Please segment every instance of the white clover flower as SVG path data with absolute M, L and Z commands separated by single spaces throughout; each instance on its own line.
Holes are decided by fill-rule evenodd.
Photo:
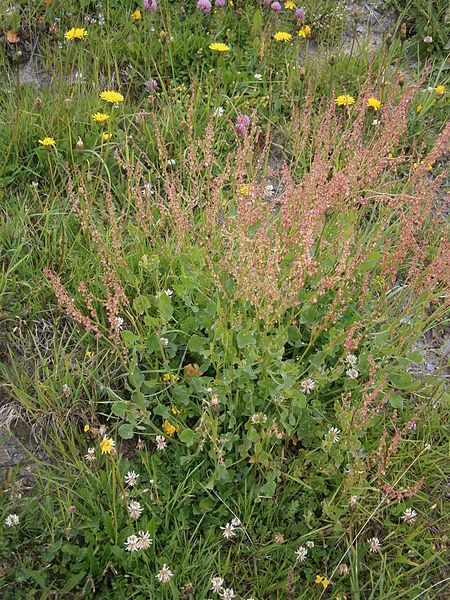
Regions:
M 223 527 L 219 527 L 223 530 L 223 534 L 222 534 L 225 539 L 231 539 L 235 534 L 235 526 L 230 523 L 228 523 Z
M 5 522 L 5 524 L 7 528 L 18 526 L 20 521 L 20 520 L 17 514 L 10 514 L 6 517 Z
M 354 508 L 356 505 L 358 501 L 358 497 L 356 495 L 352 495 L 350 498 L 349 503 L 350 508 Z
M 156 449 L 159 451 L 166 449 L 167 445 L 165 437 L 161 435 L 159 435 L 155 437 Z
M 348 565 L 344 563 L 341 563 L 338 568 L 338 571 L 340 575 L 345 576 L 348 574 Z
M 162 337 L 160 339 L 161 344 L 165 347 L 168 346 L 169 342 L 168 338 Z
M 130 552 L 134 552 L 139 550 L 140 549 L 139 542 L 139 538 L 135 535 L 130 535 L 132 536 L 128 536 L 125 542 L 125 547 L 126 551 Z
M 165 563 L 163 566 L 156 576 L 159 582 L 163 583 L 167 583 L 173 577 L 173 573 L 168 567 Z
M 221 118 L 224 114 L 224 108 L 221 106 L 220 106 L 216 108 L 213 114 L 214 114 L 215 117 Z
M 222 588 L 224 583 L 224 579 L 220 577 L 216 576 L 218 577 L 212 577 L 211 580 L 211 589 L 214 593 L 218 593 L 220 592 Z
M 354 368 L 351 368 L 346 371 L 346 375 L 351 379 L 357 379 L 359 375 L 359 374 L 358 370 Z
M 351 354 L 347 354 L 345 358 L 345 362 L 352 367 L 353 367 L 356 365 L 357 361 L 357 357 L 353 354 L 349 353 Z
M 221 590 L 220 595 L 223 599 L 224 600 L 231 600 L 236 597 L 236 594 L 232 588 L 227 588 L 229 589 L 222 589 L 222 592 Z
M 381 544 L 378 538 L 377 537 L 373 537 L 368 540 L 369 544 L 369 551 L 372 553 L 378 552 L 381 548 Z
M 136 486 L 140 475 L 136 473 L 133 471 L 129 471 L 125 476 L 124 478 L 125 482 L 128 487 L 132 487 Z
M 252 415 L 251 419 L 251 423 L 254 425 L 259 424 L 261 419 L 260 418 L 260 414 L 258 413 L 256 413 Z
M 411 525 L 413 524 L 417 515 L 417 513 L 414 509 L 410 508 L 407 508 L 404 512 L 403 516 L 402 517 L 403 520 L 406 524 Z
M 379 119 L 373 119 L 372 124 L 374 126 L 380 125 L 378 124 L 380 123 Z
M 308 394 L 314 390 L 316 385 L 314 380 L 311 378 L 307 378 L 306 380 L 302 381 L 300 385 L 305 394 Z
M 307 548 L 311 549 L 314 548 L 315 544 L 314 541 L 310 540 L 306 542 L 306 544 Z
M 119 331 L 122 327 L 124 322 L 124 319 L 121 317 L 116 317 L 114 320 L 116 326 Z
M 106 433 L 107 429 L 105 425 L 103 423 L 99 428 L 98 432 L 100 437 L 104 437 Z
M 306 558 L 308 552 L 306 548 L 302 546 L 301 546 L 296 549 L 295 553 L 297 557 L 297 560 L 301 561 L 299 562 L 304 562 Z
M 175 159 L 169 159 L 167 162 L 167 163 L 169 166 L 173 166 L 177 164 L 176 163 Z
M 142 514 L 144 510 L 138 501 L 131 501 L 127 508 L 130 518 L 138 520 Z
M 173 295 L 173 290 L 169 288 L 163 292 L 165 293 L 165 294 L 170 297 Z
M 231 522 L 231 525 L 236 528 L 238 528 L 242 526 L 242 523 L 240 519 L 236 517 L 234 517 Z
M 260 73 L 255 73 L 254 76 L 255 79 L 259 81 L 263 80 L 262 79 L 262 74 Z
M 331 427 L 328 432 L 328 435 L 330 435 L 332 440 L 332 443 L 336 443 L 339 441 L 339 437 L 340 431 L 339 429 L 335 427 Z
M 144 532 L 145 531 L 139 531 L 138 534 L 138 546 L 140 550 L 145 550 L 149 548 L 152 544 L 152 539 L 150 538 L 150 534 L 148 531 Z
M 423 40 L 424 42 L 424 43 L 428 44 L 432 43 L 433 39 L 432 36 L 428 35 L 426 36 L 425 36 Z
M 93 447 L 89 447 L 85 456 L 85 460 L 89 463 L 91 463 L 95 461 L 96 459 L 95 452 L 95 448 Z
M 274 187 L 273 185 L 269 183 L 265 187 L 265 191 L 267 196 L 273 196 L 275 192 Z

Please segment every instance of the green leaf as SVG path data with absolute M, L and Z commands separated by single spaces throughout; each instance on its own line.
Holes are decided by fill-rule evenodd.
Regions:
M 403 410 L 403 399 L 400 395 L 395 394 L 391 396 L 390 395 L 389 402 L 391 406 L 391 407 L 396 409 Z
M 80 572 L 69 577 L 64 588 L 64 592 L 69 592 L 74 588 L 82 581 L 85 579 L 86 575 L 87 574 L 83 571 Z
M 194 432 L 190 429 L 184 429 L 179 436 L 180 441 L 184 443 L 189 447 L 191 447 L 192 446 L 194 442 L 195 436 Z
M 242 330 L 237 334 L 237 338 L 236 338 L 238 346 L 240 349 L 244 348 L 248 346 L 255 346 L 256 342 L 253 333 L 249 331 Z
M 119 435 L 124 439 L 130 439 L 133 437 L 134 433 L 133 426 L 132 428 L 131 424 L 125 423 L 120 426 L 118 430 Z
M 117 401 L 119 402 L 114 402 L 111 407 L 111 410 L 114 415 L 122 419 L 125 417 L 125 414 L 128 407 L 128 403 L 127 402 L 123 402 Z
M 194 334 L 190 339 L 188 343 L 188 347 L 190 351 L 200 354 L 208 342 L 208 339 L 204 337 Z

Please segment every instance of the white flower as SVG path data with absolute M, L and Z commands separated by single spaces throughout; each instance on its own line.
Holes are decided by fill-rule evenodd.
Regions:
M 354 508 L 356 505 L 358 501 L 358 497 L 356 495 L 352 495 L 350 498 L 349 502 L 349 506 L 352 508 Z
M 220 577 L 212 577 L 211 580 L 212 589 L 213 593 L 218 593 L 220 592 L 222 588 L 224 583 L 224 579 Z
M 340 575 L 345 576 L 348 574 L 348 565 L 344 563 L 343 563 L 339 565 L 338 570 L 340 574 Z
M 255 79 L 259 81 L 263 80 L 262 79 L 262 74 L 260 73 L 255 73 L 254 76 Z
M 156 576 L 159 582 L 163 583 L 167 583 L 173 577 L 173 573 L 168 567 L 165 563 L 163 566 Z
M 224 108 L 221 106 L 220 106 L 216 108 L 214 112 L 214 116 L 220 118 L 224 115 Z
M 332 443 L 336 443 L 339 441 L 339 437 L 340 431 L 339 429 L 335 427 L 331 427 L 328 432 L 328 435 L 330 435 L 332 439 Z
M 89 447 L 85 456 L 85 460 L 90 463 L 95 461 L 96 459 L 95 452 L 95 448 L 93 447 Z
M 373 553 L 377 552 L 381 549 L 381 545 L 379 540 L 377 537 L 373 537 L 368 540 L 369 544 L 370 544 L 369 549 L 370 552 Z
M 239 518 L 235 517 L 234 517 L 231 522 L 231 525 L 236 528 L 242 527 L 241 526 L 242 524 Z
M 166 449 L 167 445 L 165 437 L 161 435 L 157 435 L 155 439 L 156 447 L 158 451 L 162 451 L 162 450 Z
M 354 379 L 358 378 L 359 374 L 358 370 L 354 368 L 351 368 L 346 371 L 346 375 L 351 379 Z
M 168 338 L 162 337 L 160 339 L 161 344 L 165 347 L 168 346 L 169 342 Z
M 273 185 L 269 183 L 265 187 L 266 195 L 269 196 L 273 196 L 275 192 L 274 187 Z
M 144 509 L 143 509 L 138 501 L 131 501 L 127 508 L 129 514 L 132 519 L 139 519 L 139 518 L 143 512 Z
M 13 527 L 19 525 L 20 520 L 17 514 L 10 514 L 6 517 L 5 522 L 5 524 L 7 528 Z
M 175 159 L 169 159 L 167 162 L 168 165 L 173 166 L 177 163 L 176 162 Z
M 357 361 L 357 357 L 353 354 L 347 354 L 345 358 L 345 362 L 352 367 L 353 367 L 356 365 Z
M 373 127 L 374 126 L 377 126 L 378 125 L 380 121 L 378 119 L 374 119 L 372 122 Z
M 306 558 L 308 552 L 306 548 L 302 546 L 300 546 L 300 547 L 296 549 L 295 553 L 297 557 L 297 560 L 301 561 L 299 562 L 304 562 Z
M 222 589 L 220 596 L 225 600 L 231 600 L 236 597 L 236 595 L 233 589 L 231 588 L 227 589 Z
M 315 544 L 314 545 L 314 541 L 310 540 L 306 542 L 306 546 L 310 549 L 314 548 Z
M 217 408 L 219 405 L 219 401 L 218 396 L 214 394 L 214 395 L 211 396 L 210 404 L 211 408 Z
M 66 384 L 65 383 L 62 387 L 62 390 L 65 396 L 69 396 L 71 393 L 71 388 Z
M 409 525 L 413 524 L 417 515 L 416 511 L 415 510 L 411 508 L 407 508 L 404 512 L 404 513 L 402 517 L 403 521 Z
M 258 413 L 256 413 L 252 415 L 251 419 L 251 423 L 254 425 L 259 424 L 260 422 L 260 414 Z
M 139 474 L 138 474 L 133 471 L 129 471 L 124 477 L 126 485 L 129 487 L 134 487 L 137 483 L 139 478 Z
M 139 538 L 135 535 L 130 535 L 132 536 L 128 536 L 125 542 L 125 547 L 128 552 L 134 552 L 139 550 L 140 549 L 139 542 Z
M 428 44 L 432 43 L 433 39 L 432 36 L 428 35 L 424 37 L 423 41 Z
M 124 322 L 124 319 L 120 317 L 116 317 L 114 320 L 116 326 L 119 331 L 122 327 Z
M 101 425 L 99 428 L 99 436 L 104 437 L 106 433 L 106 425 Z
M 231 539 L 235 534 L 235 526 L 230 523 L 228 523 L 223 527 L 220 528 L 223 530 L 223 537 L 227 539 Z
M 152 539 L 150 538 L 150 534 L 148 531 L 144 532 L 145 531 L 139 531 L 138 534 L 139 538 L 138 539 L 138 546 L 140 550 L 145 550 L 149 548 L 152 544 Z
M 305 394 L 308 394 L 314 390 L 316 385 L 313 379 L 309 378 L 303 381 L 302 381 L 300 385 Z
M 173 294 L 173 290 L 169 288 L 164 292 L 167 296 L 171 297 Z

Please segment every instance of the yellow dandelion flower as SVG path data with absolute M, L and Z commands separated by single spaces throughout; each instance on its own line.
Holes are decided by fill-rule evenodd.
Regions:
M 167 420 L 165 420 L 162 426 L 163 429 L 166 435 L 170 437 L 173 437 L 177 430 L 178 429 Z
M 322 576 L 318 575 L 316 575 L 315 582 L 317 584 L 322 584 L 322 582 L 324 578 Z
M 56 145 L 56 142 L 54 138 L 46 136 L 42 139 L 38 140 L 38 143 L 45 147 L 51 147 Z
M 350 106 L 354 104 L 355 100 L 353 96 L 346 94 L 348 95 L 339 95 L 336 99 L 335 101 L 338 106 Z
M 112 454 L 115 448 L 115 442 L 111 438 L 105 437 L 101 440 L 100 445 L 100 449 L 102 454 Z
M 329 586 L 330 582 L 331 581 L 326 578 L 323 578 L 321 583 L 325 591 L 325 589 Z
M 97 112 L 92 115 L 92 118 L 95 122 L 100 124 L 106 122 L 110 117 L 111 116 L 105 113 Z
M 105 142 L 111 141 L 112 135 L 113 134 L 105 132 L 102 135 L 102 140 Z
M 230 51 L 230 47 L 224 43 L 218 42 L 214 42 L 209 45 L 209 49 L 213 51 L 222 53 Z
M 88 36 L 88 33 L 86 29 L 82 28 L 72 28 L 66 32 L 64 36 L 66 40 L 78 40 L 83 39 Z
M 141 11 L 138 9 L 132 13 L 131 17 L 134 22 L 137 22 L 141 20 L 142 16 Z
M 285 2 L 284 7 L 284 8 L 288 10 L 292 10 L 296 9 L 296 5 L 293 1 L 289 0 Z
M 171 375 L 168 373 L 164 373 L 162 379 L 165 382 L 169 382 L 171 379 Z
M 446 90 L 446 86 L 444 85 L 439 85 L 435 87 L 434 90 L 436 94 L 436 95 L 440 96 L 444 95 Z
M 298 32 L 298 36 L 304 39 L 310 38 L 312 33 L 312 30 L 310 26 L 308 25 L 304 25 Z
M 243 195 L 244 196 L 249 196 L 250 190 L 249 185 L 247 184 L 243 184 L 239 189 L 239 194 Z
M 181 409 L 176 406 L 172 406 L 171 409 L 172 414 L 175 416 L 176 416 L 182 412 L 182 409 Z
M 116 104 L 124 101 L 124 98 L 122 94 L 118 92 L 114 91 L 103 91 L 100 95 L 101 99 L 113 104 Z
M 89 431 L 90 427 L 89 424 L 85 424 L 83 429 L 85 433 Z
M 366 106 L 369 108 L 373 108 L 376 113 L 380 108 L 381 106 L 381 101 L 378 99 L 374 97 L 370 97 L 367 101 Z
M 391 159 L 393 159 L 393 153 L 391 152 L 388 153 L 388 158 Z
M 86 357 L 88 358 L 92 358 L 94 355 L 93 351 L 87 350 L 86 353 Z
M 292 36 L 290 33 L 282 31 L 280 31 L 274 34 L 274 39 L 277 41 L 283 42 L 287 42 L 291 41 L 292 37 Z
M 421 103 L 419 103 L 416 108 L 416 109 L 417 114 L 421 114 L 419 113 L 421 112 L 423 107 Z

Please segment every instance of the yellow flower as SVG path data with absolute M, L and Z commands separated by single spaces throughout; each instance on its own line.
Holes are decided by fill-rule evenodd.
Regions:
M 298 32 L 298 36 L 305 39 L 308 38 L 312 37 L 311 36 L 312 31 L 310 26 L 308 25 L 304 25 Z
M 49 137 L 47 136 L 40 140 L 38 140 L 39 144 L 41 144 L 42 146 L 49 147 L 57 145 L 53 137 Z
M 141 20 L 142 16 L 141 11 L 138 9 L 134 11 L 131 16 L 133 21 L 137 22 Z
M 248 184 L 243 184 L 239 189 L 239 193 L 244 196 L 249 196 L 250 189 Z
M 228 52 L 230 49 L 231 48 L 227 45 L 223 43 L 217 42 L 213 43 L 212 42 L 209 46 L 209 50 L 210 49 L 217 52 Z
M 376 113 L 380 108 L 381 106 L 381 101 L 378 99 L 374 97 L 370 97 L 367 101 L 366 106 L 369 108 L 373 108 Z
M 335 101 L 338 106 L 350 106 L 354 104 L 355 103 L 355 99 L 350 95 L 341 95 L 337 97 Z
M 431 163 L 428 163 L 426 167 L 426 170 L 430 172 L 433 170 L 433 167 Z
M 105 143 L 106 142 L 112 139 L 112 135 L 113 134 L 105 132 L 102 135 L 102 139 Z
M 322 582 L 321 582 L 324 589 L 325 589 L 329 586 L 330 582 L 331 581 L 326 578 L 323 578 Z
M 317 584 L 321 584 L 324 578 L 322 576 L 318 575 L 316 575 L 315 582 Z
M 284 8 L 288 10 L 292 10 L 296 9 L 296 5 L 293 1 L 289 0 L 285 2 L 284 7 Z
M 97 112 L 92 115 L 92 119 L 97 123 L 103 123 L 107 121 L 110 117 L 111 116 L 105 113 Z
M 423 107 L 421 103 L 419 103 L 416 108 L 417 115 L 418 114 L 422 111 L 422 109 Z
M 94 355 L 93 351 L 87 350 L 86 353 L 86 357 L 88 358 L 92 358 Z
M 176 416 L 182 412 L 182 409 L 179 408 L 175 406 L 172 406 L 171 409 L 172 414 L 175 416 Z
M 434 90 L 436 94 L 436 95 L 441 96 L 445 94 L 446 89 L 445 85 L 439 85 L 435 87 Z
M 102 454 L 110 454 L 114 451 L 115 447 L 115 441 L 110 438 L 104 437 L 100 443 L 100 449 Z
M 88 33 L 86 29 L 82 28 L 72 28 L 66 32 L 64 36 L 66 40 L 83 39 L 87 37 Z
M 171 375 L 169 373 L 165 373 L 162 378 L 164 382 L 169 382 L 171 379 Z
M 165 420 L 162 426 L 163 429 L 166 435 L 170 437 L 174 437 L 173 436 L 179 428 L 173 425 L 167 420 Z
M 118 92 L 114 91 L 103 91 L 100 95 L 101 99 L 113 104 L 119 103 L 124 101 L 124 98 L 122 94 Z
M 84 427 L 84 431 L 85 433 L 89 431 L 90 428 L 89 424 L 85 424 Z
M 274 39 L 277 41 L 287 42 L 291 40 L 292 39 L 292 35 L 290 33 L 282 31 L 280 31 L 276 33 L 275 32 Z
M 393 155 L 392 152 L 389 152 L 388 157 L 389 159 L 393 159 Z

